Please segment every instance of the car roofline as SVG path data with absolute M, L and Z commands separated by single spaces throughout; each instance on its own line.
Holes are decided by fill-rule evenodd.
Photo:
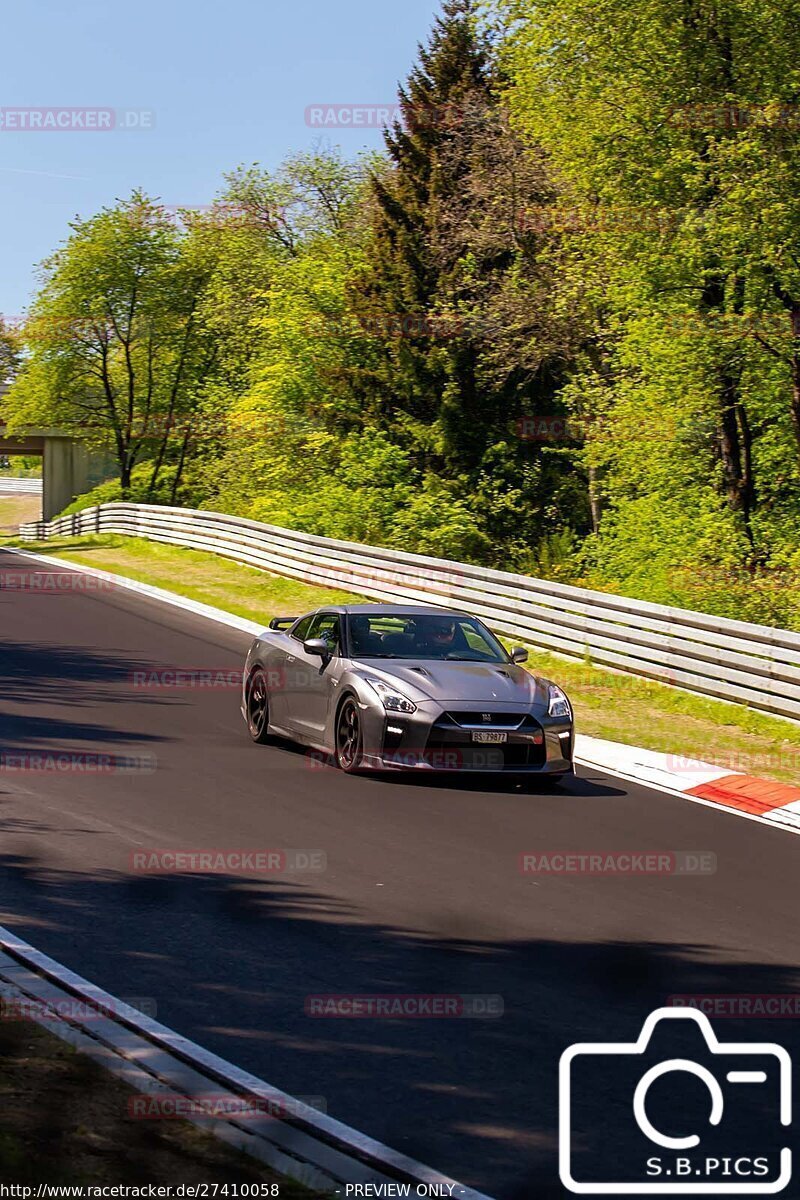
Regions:
M 338 612 L 348 615 L 403 615 L 416 614 L 469 617 L 471 615 L 465 611 L 427 604 L 416 604 L 412 603 L 400 604 L 350 604 L 337 606 L 323 607 L 315 611 L 323 611 Z
M 464 610 L 426 604 L 425 605 L 411 603 L 390 605 L 377 603 L 364 603 L 360 604 L 340 604 L 322 605 L 294 616 L 282 618 L 297 621 L 305 617 L 319 613 L 331 613 L 343 615 L 400 615 L 419 614 L 472 617 L 473 615 Z

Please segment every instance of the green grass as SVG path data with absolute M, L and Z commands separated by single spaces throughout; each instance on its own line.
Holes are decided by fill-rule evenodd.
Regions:
M 39 520 L 41 516 L 41 497 L 28 494 L 15 495 L 15 494 L 0 493 L 0 541 L 4 535 L 9 536 L 16 532 L 18 525 L 31 521 Z
M 40 543 L 8 543 L 130 577 L 144 583 L 173 591 L 189 598 L 265 624 L 274 616 L 300 615 L 326 603 L 342 603 L 364 599 L 347 592 L 315 586 L 291 579 L 273 575 L 211 554 L 118 535 L 98 535 L 83 537 L 54 539 Z
M 722 768 L 800 784 L 800 725 L 700 696 L 556 656 L 531 646 L 529 667 L 537 673 L 554 679 L 567 691 L 575 707 L 577 727 L 580 733 L 716 763 Z M 272 616 L 300 614 L 327 603 L 358 601 L 363 597 L 272 575 L 209 554 L 131 538 L 107 535 L 25 544 L 26 548 L 119 573 L 266 624 Z

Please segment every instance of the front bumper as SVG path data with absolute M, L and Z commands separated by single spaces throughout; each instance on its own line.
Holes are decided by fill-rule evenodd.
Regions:
M 479 713 L 471 706 L 454 702 L 446 705 L 429 702 L 419 705 L 414 714 L 382 713 L 370 705 L 361 709 L 364 728 L 364 766 L 382 770 L 402 770 L 504 774 L 561 774 L 571 771 L 574 748 L 574 731 L 572 722 L 563 718 L 551 718 L 528 707 L 482 703 Z M 484 735 L 504 734 L 504 741 L 496 743 L 481 740 Z

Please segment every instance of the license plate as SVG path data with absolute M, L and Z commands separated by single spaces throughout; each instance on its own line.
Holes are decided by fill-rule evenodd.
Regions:
M 477 731 L 472 733 L 472 741 L 476 743 L 489 744 L 497 744 L 507 742 L 508 734 L 505 732 L 483 731 Z

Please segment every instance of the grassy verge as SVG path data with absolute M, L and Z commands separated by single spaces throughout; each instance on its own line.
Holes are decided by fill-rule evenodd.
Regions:
M 264 1165 L 232 1149 L 190 1123 L 177 1120 L 141 1120 L 129 1116 L 128 1102 L 138 1093 L 68 1045 L 30 1021 L 0 1021 L 0 1101 L 3 1115 L 0 1124 L 0 1179 L 5 1184 L 34 1185 L 40 1183 L 82 1185 L 149 1184 L 280 1184 L 280 1196 L 290 1200 L 313 1200 L 315 1194 L 273 1173 Z
M 41 497 L 30 494 L 0 494 L 0 534 L 8 534 L 15 533 L 18 525 L 41 519 Z
M 530 668 L 561 683 L 574 703 L 579 732 L 682 756 L 690 756 L 719 764 L 723 768 L 800 784 L 800 726 L 725 703 L 565 659 L 531 647 Z M 131 538 L 100 536 L 49 541 L 27 547 L 119 573 L 165 588 L 266 624 L 271 616 L 301 613 L 322 604 L 362 599 L 352 595 L 270 575 L 211 555 Z
M 98 535 L 85 537 L 53 539 L 42 543 L 25 543 L 23 548 L 56 555 L 75 562 L 124 575 L 145 583 L 170 590 L 190 598 L 265 624 L 275 615 L 299 615 L 325 603 L 339 603 L 362 599 L 349 593 L 306 584 L 302 582 L 269 574 L 208 553 L 164 545 L 146 540 L 113 535 Z

